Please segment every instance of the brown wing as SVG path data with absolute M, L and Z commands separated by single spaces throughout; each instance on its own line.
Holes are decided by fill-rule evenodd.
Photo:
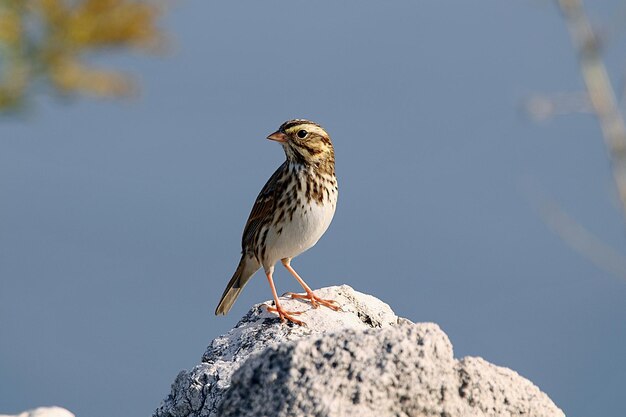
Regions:
M 253 246 L 256 239 L 255 237 L 262 225 L 271 220 L 278 198 L 277 192 L 279 189 L 278 185 L 288 169 L 288 165 L 286 161 L 277 169 L 267 182 L 257 197 L 244 229 L 242 240 L 242 249 L 243 253 L 250 252 L 254 252 Z

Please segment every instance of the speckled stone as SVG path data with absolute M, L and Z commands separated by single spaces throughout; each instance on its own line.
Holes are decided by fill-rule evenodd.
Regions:
M 454 359 L 452 345 L 446 334 L 434 323 L 415 323 L 396 317 L 388 305 L 371 296 L 360 293 L 347 286 L 324 288 L 315 292 L 322 297 L 336 299 L 344 311 L 336 312 L 326 308 L 313 309 L 307 304 L 297 300 L 281 301 L 287 309 L 306 311 L 300 318 L 307 323 L 307 327 L 282 324 L 258 304 L 227 334 L 214 340 L 203 355 L 202 362 L 191 370 L 181 372 L 173 383 L 171 393 L 156 411 L 153 417 L 235 417 L 271 417 L 304 416 L 334 417 L 353 416 L 477 417 L 490 416 L 563 417 L 563 413 L 549 398 L 530 382 L 511 370 L 493 365 L 480 358 L 467 357 L 460 360 Z

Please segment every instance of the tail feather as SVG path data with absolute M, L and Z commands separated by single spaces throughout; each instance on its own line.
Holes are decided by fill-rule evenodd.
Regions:
M 241 259 L 237 268 L 233 276 L 227 285 L 225 290 L 215 311 L 215 315 L 226 315 L 231 308 L 246 284 L 255 272 L 260 268 L 260 264 L 255 259 L 248 257 L 244 254 Z

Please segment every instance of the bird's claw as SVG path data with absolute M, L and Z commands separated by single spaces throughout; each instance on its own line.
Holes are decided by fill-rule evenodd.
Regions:
M 317 308 L 321 305 L 325 306 L 335 311 L 342 311 L 341 307 L 337 301 L 329 299 L 323 299 L 317 296 L 312 292 L 308 292 L 304 294 L 300 294 L 291 292 L 285 294 L 293 299 L 304 299 L 309 300 L 313 308 Z
M 303 326 L 307 326 L 304 322 L 291 316 L 299 315 L 303 313 L 299 311 L 288 311 L 284 309 L 278 305 L 276 307 L 265 305 L 267 311 L 278 314 L 281 322 L 290 321 L 298 325 Z

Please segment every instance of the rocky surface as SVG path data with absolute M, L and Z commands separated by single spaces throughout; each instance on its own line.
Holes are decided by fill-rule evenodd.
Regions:
M 326 308 L 313 309 L 307 304 L 297 300 L 284 300 L 286 309 L 305 311 L 300 317 L 308 327 L 282 324 L 259 303 L 229 333 L 214 340 L 203 355 L 202 362 L 191 370 L 180 372 L 172 386 L 172 392 L 155 412 L 154 417 L 265 416 L 318 416 L 323 417 L 358 416 L 428 416 L 447 417 L 490 416 L 563 417 L 563 413 L 549 398 L 530 382 L 511 370 L 493 365 L 480 358 L 467 357 L 460 360 L 454 359 L 451 342 L 436 324 L 428 323 L 415 323 L 396 317 L 388 305 L 373 297 L 359 293 L 346 285 L 316 290 L 319 297 L 336 299 L 342 306 L 343 312 L 334 312 Z
M 63 408 L 54 406 L 52 407 L 41 407 L 23 412 L 17 415 L 0 415 L 0 417 L 75 417 L 74 414 Z

